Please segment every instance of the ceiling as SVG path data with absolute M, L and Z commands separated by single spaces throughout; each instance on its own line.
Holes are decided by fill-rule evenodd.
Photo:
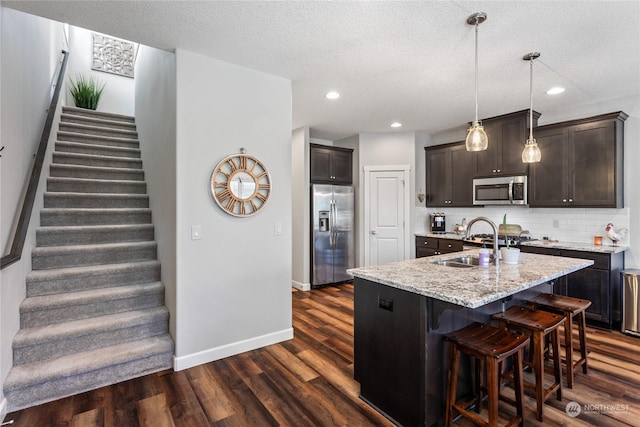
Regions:
M 229 1 L 1 1 L 4 6 L 166 50 L 183 49 L 286 78 L 293 81 L 293 128 L 309 126 L 313 137 L 335 140 L 359 133 L 401 131 L 422 131 L 433 134 L 461 126 L 474 119 L 474 27 L 466 23 L 467 16 L 480 11 L 487 13 L 488 19 L 479 26 L 479 117 L 484 118 L 529 108 L 529 63 L 521 59 L 527 52 L 540 51 L 542 56 L 534 63 L 534 109 L 544 114 L 546 110 L 563 110 L 573 106 L 640 94 L 640 1 L 564 1 L 283 1 L 277 2 Z M 567 88 L 563 95 L 547 96 L 544 91 L 557 85 Z M 330 90 L 340 91 L 341 99 L 329 100 L 323 96 Z M 400 121 L 404 126 L 394 130 L 389 127 L 392 121 Z

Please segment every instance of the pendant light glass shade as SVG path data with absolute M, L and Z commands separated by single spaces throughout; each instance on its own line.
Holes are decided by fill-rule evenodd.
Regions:
M 530 111 L 529 128 L 530 132 L 523 151 L 522 154 L 522 163 L 535 163 L 541 161 L 541 151 L 537 144 L 536 140 L 533 137 L 533 61 L 540 56 L 540 52 L 532 52 L 525 55 L 522 59 L 530 61 Z
M 466 151 L 480 151 L 488 149 L 488 138 L 486 133 L 483 127 L 479 121 L 474 121 L 472 125 L 468 130 L 468 133 L 466 139 Z
M 478 118 L 478 25 L 487 19 L 486 13 L 480 12 L 467 18 L 467 24 L 475 26 L 475 119 L 472 123 L 471 127 L 468 128 L 468 133 L 466 139 L 466 151 L 482 151 L 488 149 L 488 138 L 481 123 Z
M 522 153 L 522 163 L 535 163 L 541 161 L 541 153 L 540 149 L 537 144 L 536 140 L 531 138 L 526 141 L 525 147 Z

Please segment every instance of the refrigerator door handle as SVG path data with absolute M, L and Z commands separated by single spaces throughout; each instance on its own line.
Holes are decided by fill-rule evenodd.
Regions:
M 330 248 L 335 248 L 334 230 L 335 222 L 335 214 L 334 216 L 335 208 L 335 201 L 331 200 L 330 203 L 330 207 L 329 228 L 329 244 Z
M 334 248 L 338 248 L 338 234 L 337 227 L 338 219 L 337 204 L 335 200 L 332 201 L 333 213 L 333 217 L 332 232 L 334 236 L 333 240 L 334 242 Z

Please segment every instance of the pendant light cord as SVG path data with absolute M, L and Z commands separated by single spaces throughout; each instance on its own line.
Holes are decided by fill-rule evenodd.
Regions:
M 478 19 L 476 16 L 475 25 L 475 121 L 478 122 L 478 28 L 479 22 L 478 24 Z
M 529 125 L 530 131 L 529 139 L 533 141 L 533 135 L 532 131 L 533 127 L 533 62 L 535 58 L 533 56 L 530 60 L 530 121 Z

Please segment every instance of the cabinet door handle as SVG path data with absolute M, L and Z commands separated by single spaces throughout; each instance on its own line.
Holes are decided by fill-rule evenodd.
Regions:
M 561 200 L 565 203 L 567 202 L 567 199 L 565 199 Z
M 502 170 L 498 169 L 497 172 L 500 173 L 501 171 Z
M 493 169 L 492 172 L 495 173 L 498 171 L 495 169 Z
M 570 203 L 573 202 L 573 199 L 570 198 L 569 201 Z

